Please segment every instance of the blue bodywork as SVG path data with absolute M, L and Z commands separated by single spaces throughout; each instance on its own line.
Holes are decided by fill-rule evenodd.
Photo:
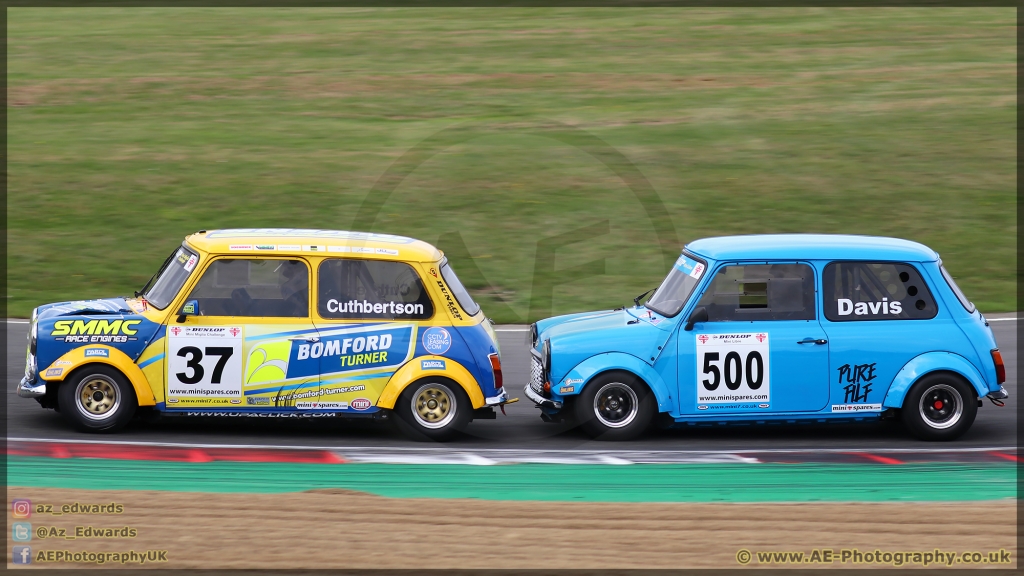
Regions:
M 616 310 L 573 314 L 541 320 L 534 325 L 534 369 L 548 385 L 541 400 L 527 387 L 527 393 L 547 416 L 557 418 L 596 376 L 611 371 L 625 371 L 641 379 L 657 398 L 657 410 L 679 423 L 782 420 L 865 419 L 881 417 L 887 410 L 901 407 L 908 391 L 923 375 L 938 371 L 955 372 L 971 383 L 980 398 L 1001 390 L 992 353 L 997 346 L 988 322 L 970 304 L 962 304 L 941 273 L 939 255 L 922 244 L 898 239 L 859 236 L 794 234 L 706 238 L 687 245 L 674 268 L 699 280 L 678 312 L 669 318 L 644 304 Z M 690 331 L 683 327 L 721 268 L 736 265 L 803 265 L 814 274 L 814 312 L 805 318 L 739 321 L 697 321 Z M 936 308 L 931 318 L 887 319 L 829 321 L 825 314 L 824 270 L 830 263 L 888 263 L 911 266 L 923 280 Z M 730 341 L 764 353 L 746 363 L 748 386 L 771 382 L 748 402 L 717 403 L 702 395 L 699 344 Z M 731 366 L 734 374 L 743 367 L 740 354 Z M 836 297 L 827 303 L 837 310 Z

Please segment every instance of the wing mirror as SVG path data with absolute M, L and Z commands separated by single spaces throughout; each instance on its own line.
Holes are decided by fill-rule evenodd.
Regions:
M 177 323 L 183 323 L 187 316 L 194 316 L 199 315 L 199 304 L 197 300 L 193 299 L 194 300 L 188 300 L 182 307 L 176 320 Z
M 684 331 L 690 331 L 694 328 L 694 324 L 700 322 L 707 322 L 709 318 L 707 310 L 705 307 L 701 306 L 694 309 L 691 313 L 684 327 Z

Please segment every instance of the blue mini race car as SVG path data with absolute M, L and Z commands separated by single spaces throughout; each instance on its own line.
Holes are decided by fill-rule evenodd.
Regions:
M 576 420 L 592 437 L 627 440 L 640 434 L 652 424 L 748 422 L 900 418 L 912 434 L 924 440 L 951 440 L 969 430 L 986 395 L 999 406 L 1006 397 L 1004 365 L 988 322 L 961 291 L 932 249 L 911 241 L 877 237 L 830 235 L 758 235 L 702 239 L 687 245 L 663 282 L 644 305 L 637 296 L 634 307 L 548 318 L 532 325 L 532 376 L 525 392 L 548 421 Z

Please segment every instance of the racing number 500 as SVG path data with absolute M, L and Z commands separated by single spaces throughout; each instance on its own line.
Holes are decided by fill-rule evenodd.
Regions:
M 740 354 L 736 351 L 729 351 L 725 357 L 723 367 L 720 371 L 718 364 L 720 357 L 719 352 L 705 352 L 704 357 L 703 373 L 706 375 L 710 374 L 713 378 L 706 378 L 702 380 L 703 387 L 710 391 L 717 390 L 724 376 L 725 386 L 730 390 L 737 390 L 745 377 L 748 388 L 755 391 L 761 387 L 764 375 L 763 360 L 761 353 L 756 350 L 752 350 L 747 353 L 745 361 L 741 360 Z
M 178 350 L 177 357 L 188 358 L 185 366 L 193 372 L 190 376 L 185 372 L 179 372 L 175 374 L 179 382 L 186 384 L 195 384 L 204 379 L 205 371 L 201 363 L 203 356 L 203 351 L 194 346 L 187 346 Z M 210 384 L 220 384 L 224 368 L 233 353 L 233 347 L 211 347 L 207 346 L 204 353 L 209 356 L 220 356 L 213 370 Z

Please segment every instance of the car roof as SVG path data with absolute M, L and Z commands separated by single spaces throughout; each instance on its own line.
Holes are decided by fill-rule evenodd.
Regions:
M 268 254 L 310 255 L 323 252 L 336 257 L 385 259 L 424 262 L 437 262 L 442 256 L 441 252 L 431 244 L 403 236 L 362 232 L 333 230 L 272 228 L 240 228 L 203 231 L 185 237 L 187 243 L 202 251 L 218 254 L 225 253 L 238 254 L 253 253 Z
M 790 259 L 795 260 L 859 260 L 864 259 L 910 261 L 935 261 L 940 257 L 935 251 L 920 243 L 896 238 L 854 235 L 808 234 L 770 234 L 766 235 L 746 235 L 715 237 L 700 239 L 687 244 L 685 248 L 695 254 L 716 260 Z

